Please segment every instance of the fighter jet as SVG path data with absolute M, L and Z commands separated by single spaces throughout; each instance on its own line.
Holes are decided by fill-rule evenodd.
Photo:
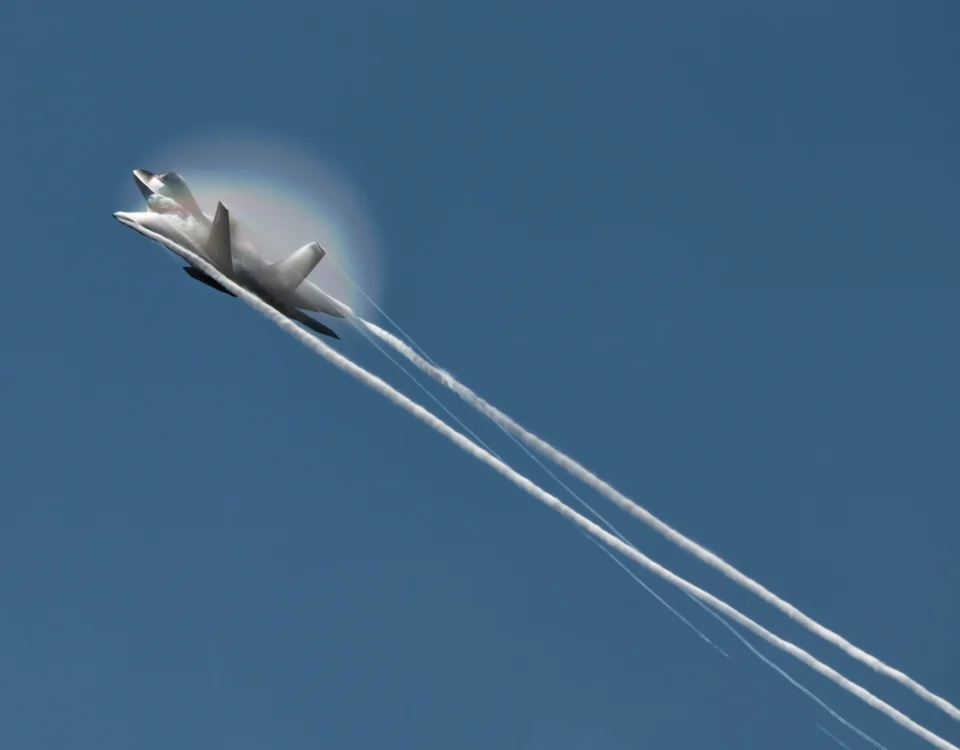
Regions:
M 192 278 L 230 296 L 235 296 L 197 266 L 181 249 L 186 249 L 211 264 L 228 278 L 255 294 L 288 317 L 318 333 L 339 339 L 335 332 L 303 311 L 320 312 L 339 318 L 344 318 L 343 306 L 306 279 L 326 253 L 315 241 L 305 245 L 283 260 L 271 263 L 264 260 L 252 243 L 238 232 L 236 222 L 222 203 L 218 204 L 213 218 L 203 213 L 183 178 L 174 172 L 158 175 L 139 169 L 133 171 L 134 179 L 147 204 L 147 210 L 142 212 L 117 212 L 113 214 L 120 222 L 170 250 L 187 261 L 184 271 Z

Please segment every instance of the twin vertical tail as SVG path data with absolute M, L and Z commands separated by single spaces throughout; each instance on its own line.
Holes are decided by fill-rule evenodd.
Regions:
M 143 169 L 137 169 L 133 171 L 136 184 L 144 198 L 149 200 L 152 195 L 159 195 L 174 200 L 185 210 L 197 218 L 203 218 L 203 214 L 197 202 L 182 176 L 174 171 L 158 175 Z
M 232 277 L 233 271 L 232 245 L 229 212 L 223 204 L 218 202 L 216 211 L 206 246 L 207 255 L 220 270 L 227 275 Z
M 164 186 L 162 180 L 154 174 L 146 170 L 138 169 L 132 171 L 136 184 L 144 199 L 149 200 L 153 194 L 160 194 Z

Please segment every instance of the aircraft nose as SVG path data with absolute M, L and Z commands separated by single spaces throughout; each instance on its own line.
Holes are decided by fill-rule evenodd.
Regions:
M 113 217 L 125 225 L 129 225 L 133 223 L 130 215 L 126 212 L 120 211 L 113 213 Z

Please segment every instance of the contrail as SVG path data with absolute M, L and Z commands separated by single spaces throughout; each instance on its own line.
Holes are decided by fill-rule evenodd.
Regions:
M 346 317 L 370 343 L 412 381 L 468 434 L 473 440 L 499 460 L 504 460 L 494 450 L 391 355 L 367 329 L 366 322 L 343 303 L 338 303 Z M 642 579 L 596 539 L 580 528 L 581 533 L 607 555 L 650 595 L 705 642 L 729 660 L 729 654 L 713 641 L 678 610 L 655 591 Z M 555 474 L 541 459 L 511 433 L 498 424 L 499 428 L 541 468 L 583 507 L 628 545 L 635 547 L 614 525 Z M 332 257 L 331 262 L 341 271 L 341 275 L 382 315 L 415 345 L 412 338 L 350 277 Z M 688 594 L 689 598 L 715 616 L 713 612 L 694 597 Z
M 627 575 L 646 589 L 648 593 L 655 597 L 665 606 L 684 622 L 704 640 L 713 647 L 721 654 L 728 659 L 731 659 L 729 653 L 711 640 L 692 625 L 680 613 L 675 610 L 655 592 L 632 570 L 609 549 L 594 537 L 583 531 L 589 540 L 593 543 L 606 555 L 622 569 Z M 691 599 L 699 604 L 702 604 L 699 599 L 691 596 Z
M 811 691 L 801 684 L 787 672 L 763 654 L 731 625 L 718 614 L 704 604 L 705 609 L 725 627 L 758 658 L 788 681 L 788 682 L 814 701 L 834 718 L 862 738 L 880 750 L 887 750 L 884 745 L 875 740 L 843 717 L 829 706 L 821 699 Z M 841 744 L 840 740 L 834 737 Z
M 852 750 L 849 746 L 820 724 L 815 725 L 825 734 L 833 740 L 840 746 L 846 750 Z
M 860 649 L 833 631 L 820 624 L 715 554 L 685 536 L 621 493 L 570 457 L 527 430 L 458 381 L 449 373 L 431 364 L 400 339 L 372 323 L 364 321 L 369 330 L 404 356 L 421 370 L 449 388 L 470 404 L 534 449 L 559 465 L 628 512 L 646 523 L 668 539 L 780 610 L 812 632 L 841 649 L 850 656 L 907 687 L 924 699 L 941 709 L 956 720 L 960 720 L 960 709 L 941 697 L 936 695 L 904 673 L 891 667 L 879 659 Z
M 732 626 L 728 622 L 700 600 L 688 594 L 689 597 L 726 628 L 757 657 L 795 687 L 814 701 L 838 721 L 880 750 L 888 750 L 884 746 L 865 733 L 834 710 L 821 699 L 757 649 Z M 629 576 L 642 583 L 636 576 L 634 572 L 607 547 L 603 545 L 593 537 L 588 537 L 607 555 L 623 569 Z M 725 657 L 731 658 L 728 653 L 711 642 Z
M 455 414 L 432 393 L 411 373 L 402 366 L 365 328 L 363 320 L 354 315 L 347 315 L 364 337 L 411 380 L 468 434 L 472 439 L 497 459 L 503 461 L 502 457 L 498 454 Z M 650 595 L 705 642 L 729 659 L 729 654 L 713 641 L 678 610 L 663 598 L 596 539 L 580 528 L 581 533 L 604 552 Z M 542 468 L 584 507 L 624 542 L 631 546 L 635 546 L 620 533 L 612 523 L 551 471 L 541 460 L 511 434 L 505 430 L 503 431 L 515 442 Z M 704 607 L 699 600 L 691 596 L 692 600 Z
M 266 302 L 228 278 L 212 265 L 184 247 L 176 248 L 197 267 L 280 328 L 335 366 L 359 380 L 448 439 L 467 453 L 481 461 L 544 504 L 605 542 L 610 546 L 671 583 L 697 597 L 728 617 L 804 663 L 920 737 L 943 750 L 956 750 L 960 749 L 917 723 L 861 686 L 846 678 L 799 647 L 780 638 L 726 603 L 678 576 L 620 540 L 542 489 L 378 377 L 364 369 L 301 328 Z M 165 246 L 172 246 L 172 242 L 155 233 L 141 230 L 144 235 Z
M 581 533 L 594 544 L 648 593 L 704 641 L 729 660 L 730 655 L 655 591 L 641 578 L 598 540 L 581 529 Z M 498 428 L 533 461 L 582 506 L 625 543 L 636 548 L 613 524 L 567 484 L 519 439 L 499 422 L 495 422 Z M 410 378 L 434 401 L 478 442 L 498 459 L 503 459 L 484 442 L 388 353 L 384 350 L 368 330 L 368 323 L 343 303 L 338 303 L 344 314 L 376 348 Z M 341 274 L 367 302 L 409 341 L 432 366 L 437 366 L 424 349 L 358 284 L 351 278 L 332 256 L 331 263 L 337 267 Z M 689 599 L 712 615 L 717 615 L 693 595 L 684 592 Z
M 836 719 L 879 750 L 887 750 L 885 747 L 836 712 L 817 696 L 757 649 L 720 615 L 693 595 L 685 592 L 689 598 L 726 628 L 757 657 L 795 687 L 813 700 Z M 582 533 L 630 577 L 656 598 L 703 639 L 727 658 L 731 658 L 729 654 L 705 635 L 647 585 L 643 580 L 606 546 L 594 537 L 581 530 Z M 635 547 L 614 525 L 575 492 L 552 471 L 516 436 L 499 422 L 495 422 L 499 428 L 552 478 L 586 508 L 620 539 L 631 546 Z M 438 367 L 425 350 L 358 285 L 340 268 L 344 276 L 354 287 L 380 314 L 400 332 L 431 366 Z M 848 746 L 818 723 L 818 728 L 847 750 Z M 362 332 L 367 323 L 353 314 L 348 315 Z M 398 363 L 381 348 L 376 347 L 399 367 Z M 368 340 L 374 342 L 364 330 Z

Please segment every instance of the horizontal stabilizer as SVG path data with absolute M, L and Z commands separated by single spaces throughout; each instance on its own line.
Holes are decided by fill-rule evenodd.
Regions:
M 300 309 L 315 312 L 321 312 L 339 318 L 346 317 L 346 307 L 324 292 L 307 278 L 295 291 L 296 297 L 295 306 Z
M 314 269 L 326 253 L 316 242 L 311 242 L 296 251 L 286 258 L 275 263 L 271 266 L 274 276 L 274 283 L 286 291 L 294 291 Z
M 183 269 L 190 277 L 207 285 L 214 289 L 230 296 L 235 297 L 236 295 L 229 291 L 216 281 L 199 270 L 192 266 L 188 266 Z
M 222 203 L 218 203 L 209 236 L 205 248 L 208 256 L 214 263 L 218 269 L 229 276 L 233 276 L 232 250 L 229 212 Z

